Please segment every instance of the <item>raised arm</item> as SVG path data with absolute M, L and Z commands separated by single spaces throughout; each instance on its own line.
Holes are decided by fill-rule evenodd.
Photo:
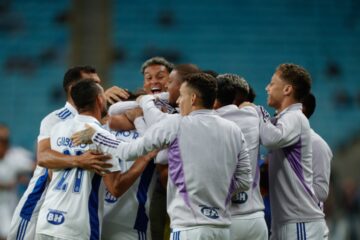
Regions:
M 260 136 L 261 144 L 270 149 L 275 148 L 280 148 L 288 146 L 294 144 L 299 140 L 300 136 L 301 124 L 299 120 L 295 114 L 286 114 L 279 118 L 274 125 L 270 120 L 270 116 L 263 107 L 258 107 L 256 108 L 260 118 Z

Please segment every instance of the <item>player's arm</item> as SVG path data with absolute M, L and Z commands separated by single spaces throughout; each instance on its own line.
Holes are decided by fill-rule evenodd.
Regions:
M 113 166 L 105 161 L 111 158 L 111 157 L 107 155 L 99 154 L 88 151 L 81 155 L 77 156 L 66 155 L 53 150 L 51 150 L 49 137 L 38 141 L 37 152 L 37 161 L 38 165 L 46 168 L 53 169 L 59 169 L 72 168 L 77 167 L 96 172 L 99 174 L 102 172 L 106 172 L 108 168 Z
M 130 169 L 125 172 L 115 172 L 109 173 L 104 176 L 104 182 L 109 192 L 115 197 L 119 197 L 123 194 L 130 188 L 145 169 L 148 164 L 156 155 L 157 151 L 153 151 L 144 156 L 137 158 L 133 164 Z
M 93 128 L 89 126 L 84 130 L 78 132 L 72 135 L 72 140 L 75 145 L 78 145 L 82 143 L 89 143 L 93 142 L 95 144 L 100 148 L 102 152 L 110 154 L 124 160 L 130 160 L 146 154 L 151 151 L 158 149 L 162 149 L 172 142 L 176 137 L 177 132 L 179 126 L 180 116 L 176 115 L 171 115 L 166 119 L 156 124 L 149 128 L 145 133 L 143 137 L 141 137 L 130 143 L 121 142 L 117 140 L 114 140 L 114 136 L 109 133 L 100 132 Z
M 329 190 L 330 174 L 332 154 L 331 150 L 328 147 L 321 144 L 315 144 L 317 145 L 313 145 L 313 166 L 312 164 L 313 172 L 313 186 L 315 194 L 317 197 L 321 202 L 325 202 L 328 196 Z
M 251 168 L 250 159 L 247 147 L 243 134 L 241 134 L 241 139 L 240 137 L 239 142 L 241 142 L 241 147 L 240 151 L 238 155 L 235 173 L 233 178 L 235 186 L 235 192 L 232 194 L 235 194 L 239 192 L 246 191 L 251 187 L 252 181 Z
M 263 107 L 256 107 L 260 118 L 260 138 L 261 144 L 268 148 L 280 148 L 292 145 L 298 141 L 300 137 L 300 124 L 299 120 L 295 114 L 289 115 L 291 114 L 286 114 L 277 120 L 277 123 L 274 125 L 270 120 L 269 115 Z
M 147 125 L 147 126 L 151 126 L 156 123 L 160 121 L 165 118 L 168 114 L 163 112 L 155 106 L 154 99 L 156 98 L 152 95 L 143 95 L 145 96 L 140 96 L 137 101 L 138 101 L 141 108 L 142 108 L 145 121 Z

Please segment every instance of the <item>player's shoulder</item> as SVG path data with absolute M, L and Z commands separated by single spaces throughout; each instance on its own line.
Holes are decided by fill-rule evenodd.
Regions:
M 75 115 L 74 111 L 72 111 L 69 107 L 65 105 L 65 106 L 59 109 L 55 110 L 51 112 L 42 119 L 41 124 L 44 125 L 51 124 L 53 125 L 59 122 L 69 119 L 73 118 Z

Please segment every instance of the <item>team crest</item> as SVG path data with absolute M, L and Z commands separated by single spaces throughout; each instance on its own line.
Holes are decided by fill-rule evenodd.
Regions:
M 216 219 L 219 218 L 219 215 L 217 211 L 219 208 L 214 207 L 210 207 L 203 205 L 199 205 L 200 208 L 201 206 L 201 213 L 205 216 L 212 219 Z
M 47 221 L 51 224 L 56 225 L 60 225 L 65 222 L 65 217 L 63 213 L 63 212 L 55 210 L 50 210 L 48 214 L 47 215 Z
M 239 192 L 241 193 L 237 193 L 232 199 L 232 203 L 241 204 L 245 203 L 248 199 L 248 196 L 246 192 Z

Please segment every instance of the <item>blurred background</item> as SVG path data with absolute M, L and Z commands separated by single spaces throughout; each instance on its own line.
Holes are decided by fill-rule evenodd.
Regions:
M 330 227 L 332 239 L 360 239 L 360 197 L 359 193 L 360 173 L 360 65 L 360 0 L 272 0 L 268 1 L 252 0 L 181 0 L 156 0 L 152 1 L 138 0 L 73 0 L 52 1 L 44 0 L 0 0 L 0 121 L 10 128 L 11 145 L 20 146 L 34 152 L 41 119 L 50 112 L 64 105 L 65 98 L 62 87 L 63 74 L 70 66 L 87 64 L 95 66 L 105 86 L 117 85 L 130 90 L 142 88 L 143 78 L 139 68 L 146 59 L 155 56 L 162 56 L 174 63 L 193 63 L 205 70 L 234 73 L 244 76 L 254 89 L 257 95 L 255 103 L 266 106 L 265 87 L 279 63 L 290 62 L 302 65 L 311 73 L 313 80 L 313 92 L 317 98 L 317 108 L 310 121 L 312 128 L 326 140 L 334 152 L 331 192 L 326 205 L 327 219 Z

